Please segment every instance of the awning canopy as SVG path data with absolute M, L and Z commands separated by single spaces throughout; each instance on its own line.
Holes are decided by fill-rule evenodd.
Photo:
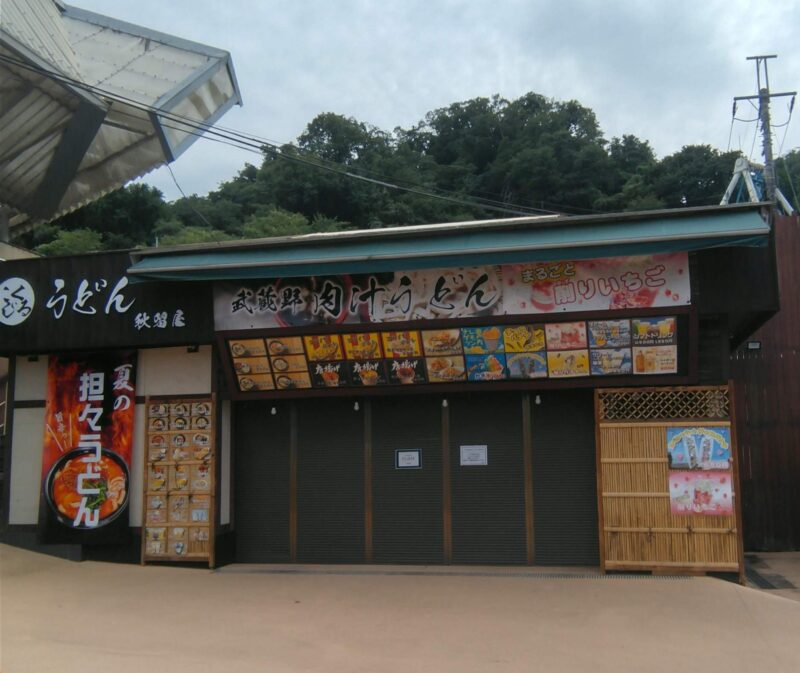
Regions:
M 731 246 L 767 246 L 770 228 L 762 215 L 763 204 L 655 211 L 597 216 L 523 218 L 308 235 L 240 242 L 136 251 L 132 255 L 134 262 L 128 272 L 134 279 L 189 280 L 220 280 L 314 276 L 444 267 L 641 255 Z

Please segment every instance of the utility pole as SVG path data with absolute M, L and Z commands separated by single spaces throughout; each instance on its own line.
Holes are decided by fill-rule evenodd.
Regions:
M 758 94 L 751 96 L 744 96 L 734 97 L 734 107 L 737 101 L 744 100 L 759 100 L 759 117 L 762 129 L 763 141 L 763 152 L 765 160 L 764 173 L 764 179 L 767 199 L 774 202 L 776 198 L 776 182 L 772 149 L 769 102 L 771 98 L 791 96 L 796 96 L 796 92 L 771 93 L 769 88 L 768 69 L 768 59 L 775 59 L 778 55 L 760 55 L 747 57 L 747 60 L 756 61 L 757 86 Z M 762 65 L 763 69 L 764 81 L 762 87 Z

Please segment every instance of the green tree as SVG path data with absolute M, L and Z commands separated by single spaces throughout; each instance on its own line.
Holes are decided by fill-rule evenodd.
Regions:
M 159 241 L 159 245 L 168 246 L 186 244 L 210 243 L 230 240 L 234 238 L 225 232 L 209 228 L 192 226 L 183 226 L 175 233 L 169 233 L 164 235 Z
M 35 248 L 35 252 L 45 256 L 57 256 L 70 255 L 97 251 L 102 249 L 103 245 L 102 240 L 102 236 L 99 232 L 88 229 L 78 229 L 70 231 L 64 230 L 58 232 L 55 238 L 50 242 L 41 244 Z
M 103 233 L 104 249 L 122 249 L 152 244 L 152 231 L 156 223 L 163 214 L 165 206 L 162 193 L 156 188 L 143 184 L 129 184 L 55 221 L 54 224 L 60 229 L 74 230 L 79 229 L 89 229 Z
M 738 151 L 722 152 L 707 145 L 690 145 L 671 155 L 664 158 L 645 173 L 645 178 L 652 186 L 653 194 L 668 208 L 678 208 L 684 206 L 714 205 L 719 203 L 731 179 L 736 158 L 740 155 Z
M 253 216 L 244 225 L 243 232 L 244 238 L 255 238 L 287 236 L 310 233 L 309 221 L 302 215 L 298 213 L 292 213 L 278 209 L 271 209 Z
M 776 160 L 775 165 L 776 178 L 778 186 L 786 199 L 791 203 L 796 211 L 800 211 L 800 149 L 795 149 L 784 156 Z

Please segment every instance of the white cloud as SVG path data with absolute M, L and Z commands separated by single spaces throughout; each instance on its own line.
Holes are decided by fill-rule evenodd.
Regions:
M 513 99 L 531 90 L 556 99 L 575 99 L 594 110 L 607 138 L 629 132 L 649 141 L 661 157 L 689 144 L 704 143 L 727 149 L 732 96 L 755 93 L 755 69 L 745 56 L 772 52 L 780 56 L 769 64 L 772 90 L 798 89 L 800 54 L 793 34 L 800 23 L 800 3 L 773 1 L 671 0 L 598 2 L 594 0 L 448 0 L 325 0 L 250 2 L 130 0 L 75 0 L 85 8 L 231 51 L 246 107 L 227 114 L 220 123 L 281 142 L 293 141 L 315 115 L 326 110 L 348 115 L 386 130 L 417 123 L 427 112 L 453 102 L 496 93 Z M 232 176 L 248 161 L 258 163 L 259 157 L 201 140 L 172 166 L 185 191 L 204 193 Z M 735 124 L 731 145 L 750 151 L 755 125 Z M 171 198 L 178 196 L 170 177 L 161 170 L 148 178 Z M 789 128 L 783 151 L 800 145 L 800 123 L 795 118 Z M 774 123 L 786 121 L 786 99 L 774 103 Z M 785 129 L 778 129 L 775 146 L 779 145 Z

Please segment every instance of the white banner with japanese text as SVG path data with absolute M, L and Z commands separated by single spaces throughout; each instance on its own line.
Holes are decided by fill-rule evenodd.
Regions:
M 294 278 L 247 282 L 219 282 L 214 288 L 214 316 L 216 331 L 330 324 L 381 323 L 420 320 L 457 319 L 505 315 L 527 315 L 683 306 L 690 303 L 690 281 L 687 252 L 660 255 L 521 264 L 387 272 L 367 274 Z

